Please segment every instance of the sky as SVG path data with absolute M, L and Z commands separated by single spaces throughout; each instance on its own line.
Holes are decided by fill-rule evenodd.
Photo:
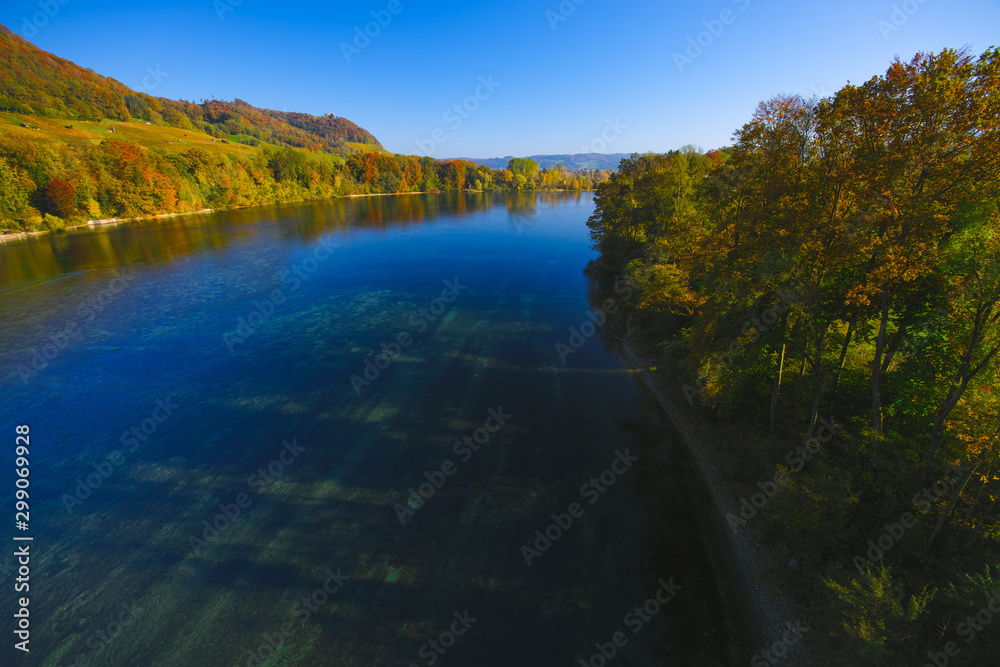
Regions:
M 343 116 L 372 132 L 392 153 L 479 158 L 589 152 L 609 153 L 664 152 L 690 144 L 706 150 L 730 144 L 733 132 L 749 120 L 757 104 L 778 94 L 830 95 L 848 82 L 860 83 L 885 71 L 894 58 L 967 46 L 975 55 L 1000 42 L 1000 2 L 993 0 L 850 0 L 816 3 L 785 0 L 714 0 L 703 2 L 604 0 L 506 0 L 499 2 L 412 0 L 355 0 L 351 2 L 237 0 L 2 0 L 0 21 L 39 47 L 151 95 L 193 101 L 240 98 L 258 107 Z

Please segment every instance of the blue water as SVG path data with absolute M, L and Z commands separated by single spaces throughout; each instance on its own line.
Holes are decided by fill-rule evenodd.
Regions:
M 570 355 L 571 335 L 607 297 L 582 271 L 595 254 L 584 223 L 594 208 L 590 194 L 494 196 L 449 194 L 336 200 L 133 223 L 0 245 L 0 368 L 3 426 L 10 443 L 2 498 L 13 508 L 14 426 L 31 427 L 31 654 L 16 656 L 25 665 L 578 665 L 605 647 L 618 665 L 729 664 L 726 600 L 716 590 L 689 476 L 669 424 L 616 355 L 607 324 Z M 578 502 L 581 515 L 527 565 L 524 547 Z M 626 616 L 672 580 L 684 588 L 638 628 Z M 16 609 L 9 561 L 0 556 L 3 615 Z M 434 490 L 420 507 L 408 489 Z

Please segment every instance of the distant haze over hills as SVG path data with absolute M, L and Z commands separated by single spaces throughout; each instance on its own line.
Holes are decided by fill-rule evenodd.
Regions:
M 540 164 L 540 168 L 551 168 L 561 163 L 570 170 L 592 169 L 599 170 L 617 170 L 621 160 L 630 156 L 630 153 L 605 154 L 593 153 L 582 153 L 584 154 L 544 155 L 527 156 Z M 509 162 L 514 156 L 483 159 L 475 158 L 452 158 L 472 162 L 479 165 L 489 166 L 494 169 L 501 169 L 506 168 Z

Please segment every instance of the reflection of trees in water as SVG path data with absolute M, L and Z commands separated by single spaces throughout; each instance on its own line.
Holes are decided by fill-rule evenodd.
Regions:
M 516 193 L 507 200 L 507 204 L 511 225 L 518 234 L 522 234 L 537 222 L 538 214 L 538 199 L 536 193 Z
M 80 228 L 0 245 L 0 285 L 38 280 L 74 271 L 130 264 L 137 261 L 168 262 L 196 251 L 221 250 L 247 234 L 272 233 L 281 239 L 312 243 L 332 232 L 360 228 L 384 230 L 433 223 L 447 216 L 464 217 L 503 206 L 508 209 L 511 223 L 517 233 L 523 233 L 536 223 L 541 211 L 566 201 L 578 200 L 582 193 L 490 192 L 450 192 L 445 193 L 336 198 L 332 200 L 275 204 L 203 214 L 137 221 L 99 229 Z M 254 227 L 265 221 L 281 219 L 283 224 Z

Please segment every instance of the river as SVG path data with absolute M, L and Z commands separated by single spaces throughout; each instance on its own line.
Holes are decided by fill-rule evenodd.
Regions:
M 12 651 L 11 622 L 4 622 L 4 648 L 25 665 L 196 666 L 263 665 L 454 666 L 747 665 L 751 642 L 745 592 L 721 527 L 675 429 L 615 350 L 614 313 L 631 297 L 626 288 L 601 291 L 582 271 L 594 256 L 585 222 L 594 209 L 591 193 L 564 195 L 441 194 L 341 199 L 172 218 L 30 238 L 0 245 L 0 369 L 3 423 L 9 444 L 3 493 L 13 536 L 15 425 L 30 425 L 30 655 Z M 16 611 L 10 548 L 0 558 L 4 619 Z

